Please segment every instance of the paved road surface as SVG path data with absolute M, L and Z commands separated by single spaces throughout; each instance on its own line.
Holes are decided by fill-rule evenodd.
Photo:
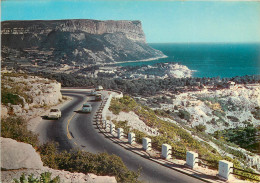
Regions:
M 80 148 L 89 152 L 94 153 L 102 152 L 106 152 L 110 154 L 114 154 L 120 156 L 128 168 L 132 170 L 137 171 L 141 166 L 142 170 L 140 180 L 147 182 L 163 183 L 164 182 L 185 183 L 202 182 L 202 181 L 170 169 L 162 166 L 158 164 L 147 159 L 143 158 L 136 154 L 127 150 L 107 139 L 99 131 L 93 123 L 92 119 L 94 114 L 100 104 L 100 102 L 93 101 L 94 97 L 88 96 L 85 91 L 79 91 L 75 90 L 71 91 L 67 91 L 63 90 L 62 94 L 73 98 L 73 100 L 66 105 L 61 108 L 62 112 L 62 117 L 58 120 L 44 120 L 38 127 L 37 131 L 38 131 L 41 142 L 52 141 L 58 142 L 60 146 L 60 150 L 69 150 L 72 148 Z M 93 109 L 92 113 L 88 114 L 73 112 L 78 110 L 86 100 L 92 104 Z M 67 127 L 70 135 L 68 135 Z M 69 140 L 71 134 L 71 138 Z

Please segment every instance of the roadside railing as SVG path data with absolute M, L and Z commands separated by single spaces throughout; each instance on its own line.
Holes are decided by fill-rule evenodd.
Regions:
M 162 144 L 161 155 L 162 159 L 174 159 L 173 157 L 180 159 L 186 160 L 186 165 L 193 169 L 197 166 L 201 166 L 201 165 L 209 167 L 209 168 L 218 169 L 218 173 L 217 176 L 223 179 L 228 180 L 231 173 L 242 178 L 246 179 L 250 179 L 256 181 L 260 181 L 260 174 L 233 167 L 233 163 L 224 160 L 216 161 L 203 158 L 196 153 L 191 151 L 185 152 L 174 150 L 171 146 L 167 144 Z M 136 142 L 136 138 L 134 132 L 128 133 L 128 135 L 124 134 L 124 130 L 121 128 L 115 129 L 115 125 L 111 121 L 109 122 L 103 118 L 105 117 L 103 111 L 109 104 L 111 99 L 109 100 L 105 99 L 100 106 L 100 110 L 98 110 L 94 118 L 99 129 L 109 130 L 111 135 L 119 139 L 123 137 L 124 138 L 128 139 L 128 143 L 131 144 Z M 150 138 L 144 137 L 142 139 L 142 148 L 146 151 L 150 151 L 152 147 L 152 142 Z M 243 173 L 258 177 L 258 178 L 243 175 Z

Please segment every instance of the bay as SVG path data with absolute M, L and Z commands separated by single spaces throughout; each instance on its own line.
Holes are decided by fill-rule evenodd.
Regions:
M 151 43 L 150 46 L 161 51 L 168 56 L 167 58 L 155 59 L 157 60 L 142 62 L 138 61 L 136 62 L 120 63 L 121 66 L 151 65 L 158 63 L 165 62 L 172 62 L 181 64 L 186 65 L 189 69 L 194 70 L 193 77 L 230 77 L 250 75 L 260 75 L 260 44 L 185 44 L 163 43 Z

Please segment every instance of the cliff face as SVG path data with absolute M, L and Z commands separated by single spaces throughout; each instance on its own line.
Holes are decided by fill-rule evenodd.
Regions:
M 61 181 L 59 181 L 65 183 L 78 182 L 89 183 L 98 182 L 103 183 L 101 182 L 112 183 L 117 183 L 115 177 L 107 176 L 97 176 L 91 173 L 84 174 L 82 173 L 72 173 L 67 171 L 61 170 L 57 170 L 49 168 L 50 167 L 43 166 L 43 162 L 41 160 L 40 156 L 30 144 L 23 143 L 9 138 L 0 137 L 1 149 L 1 167 L 4 170 L 1 170 L 1 182 L 6 183 L 14 182 L 13 178 L 18 180 L 23 174 L 27 177 L 32 174 L 36 177 L 39 178 L 43 172 L 49 172 L 52 174 L 51 178 L 53 179 L 54 177 L 59 176 Z
M 10 116 L 14 114 L 22 117 L 25 119 L 30 119 L 40 115 L 45 111 L 44 106 L 49 107 L 54 106 L 58 104 L 62 101 L 62 96 L 60 91 L 61 87 L 61 84 L 55 81 L 35 76 L 19 76 L 13 75 L 15 76 L 9 76 L 2 73 L 1 80 L 2 78 L 2 97 L 1 114 L 1 118 Z M 7 93 L 19 96 L 20 102 L 16 104 L 11 104 L 8 98 Z
M 75 33 L 79 32 L 86 33 L 101 35 L 100 34 L 121 32 L 126 34 L 126 37 L 134 41 L 138 41 L 145 42 L 145 36 L 143 31 L 142 26 L 140 21 L 115 21 L 111 20 L 105 21 L 75 19 L 77 20 L 62 20 L 40 21 L 41 20 L 35 21 L 8 21 L 2 22 L 2 34 L 13 34 L 17 35 L 24 34 L 32 34 L 47 35 L 53 31 L 57 31 Z
M 58 62 L 69 63 L 72 61 L 89 64 L 90 63 L 99 63 L 146 59 L 164 56 L 161 52 L 152 48 L 146 44 L 144 32 L 140 21 L 120 21 L 76 20 L 60 20 L 42 21 L 39 20 L 35 21 L 5 21 L 1 23 L 2 33 L 2 42 L 3 58 L 9 57 L 10 52 L 16 52 L 16 58 L 22 57 L 36 59 L 35 55 L 40 56 L 38 52 L 43 51 L 40 58 L 44 61 L 52 60 Z

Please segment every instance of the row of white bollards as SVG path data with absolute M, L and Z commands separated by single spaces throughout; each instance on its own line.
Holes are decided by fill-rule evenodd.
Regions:
M 233 163 L 224 160 L 220 160 L 219 163 L 219 167 L 218 176 L 227 180 L 229 179 L 229 176 L 232 172 Z M 198 153 L 190 151 L 187 151 L 186 154 L 186 165 L 191 168 L 193 169 L 197 167 L 198 166 L 199 156 L 198 158 Z M 162 149 L 161 154 L 162 158 L 167 159 L 171 159 L 172 157 L 172 148 L 170 145 L 166 144 L 162 144 Z M 145 151 L 149 151 L 152 150 L 152 143 L 150 138 L 144 137 L 142 140 L 142 147 Z M 110 132 L 113 136 L 115 133 L 115 126 L 113 123 L 109 123 L 105 120 L 104 119 L 103 124 L 104 124 L 106 129 L 110 126 Z M 131 132 L 129 133 L 128 134 L 128 143 L 130 144 L 134 144 L 136 140 L 135 138 L 135 134 Z M 118 128 L 117 131 L 117 138 L 120 139 L 124 136 L 124 131 L 122 128 Z

